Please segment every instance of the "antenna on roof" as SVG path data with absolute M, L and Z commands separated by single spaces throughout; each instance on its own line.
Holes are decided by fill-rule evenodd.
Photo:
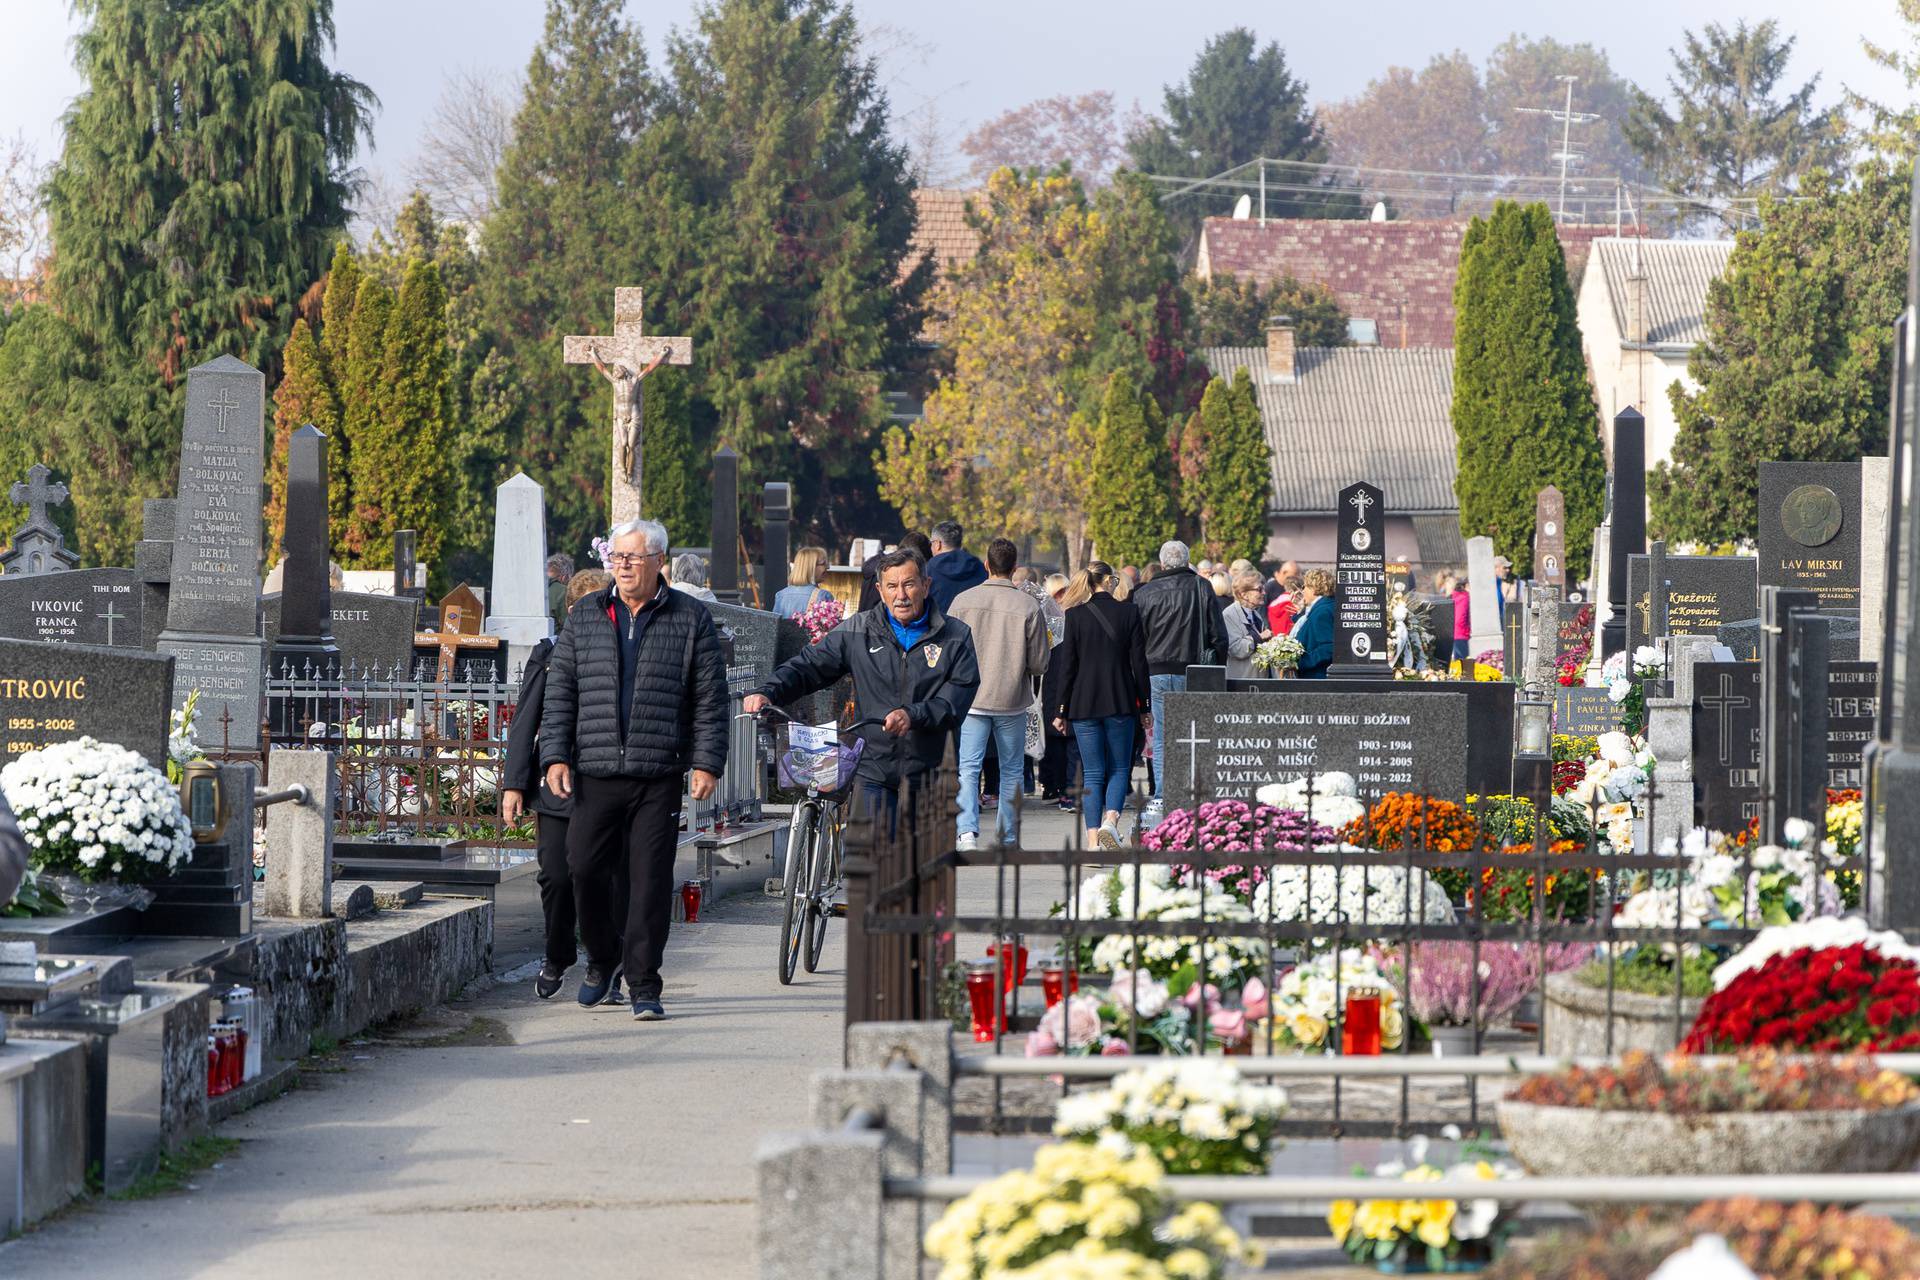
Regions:
M 1519 113 L 1543 115 L 1562 124 L 1562 142 L 1559 150 L 1549 157 L 1560 162 L 1560 175 L 1557 222 L 1564 222 L 1566 189 L 1569 164 L 1586 158 L 1582 153 L 1573 152 L 1570 147 L 1570 129 L 1574 123 L 1587 124 L 1603 119 L 1599 114 L 1572 111 L 1573 86 L 1579 77 L 1570 75 L 1556 77 L 1566 84 L 1566 96 L 1564 109 L 1516 107 Z
M 1250 194 L 1242 193 L 1234 205 L 1232 216 L 1233 220 L 1245 221 L 1251 219 L 1252 203 Z

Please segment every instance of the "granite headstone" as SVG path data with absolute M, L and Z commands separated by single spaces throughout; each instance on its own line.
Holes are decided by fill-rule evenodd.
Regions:
M 1749 819 L 1761 816 L 1762 688 L 1758 662 L 1698 662 L 1694 667 L 1693 728 L 1693 772 L 1695 792 L 1695 821 L 1717 831 L 1739 831 Z M 1828 786 L 1835 788 L 1858 788 L 1863 784 L 1863 750 L 1872 737 L 1878 684 L 1878 664 L 1869 662 L 1831 662 L 1828 671 L 1829 690 L 1827 728 Z
M 1391 669 L 1386 627 L 1385 512 L 1381 488 L 1359 481 L 1341 490 L 1338 496 L 1336 562 L 1337 600 L 1332 675 L 1343 678 L 1390 678 Z
M 553 634 L 553 622 L 547 610 L 545 561 L 547 557 L 544 494 L 541 486 L 523 472 L 518 472 L 497 488 L 495 514 L 490 611 L 485 624 L 485 633 L 499 636 L 509 644 L 509 667 L 520 668 L 533 647 Z
M 1481 536 L 1466 539 L 1471 632 L 1469 658 L 1477 658 L 1480 653 L 1501 647 L 1502 635 L 1498 589 L 1495 583 L 1494 550 L 1492 538 Z
M 1574 686 L 1555 688 L 1554 696 L 1553 733 L 1590 737 L 1619 731 L 1621 727 L 1621 705 L 1612 700 L 1608 690 L 1595 687 Z
M 12 503 L 28 507 L 28 517 L 14 532 L 4 553 L 0 553 L 0 575 L 37 575 L 73 569 L 78 563 L 77 557 L 65 546 L 64 535 L 52 519 L 49 507 L 63 505 L 70 495 L 65 485 L 51 479 L 52 472 L 46 466 L 36 463 L 28 469 L 27 481 L 12 484 L 9 494 Z
M 1331 698 L 1284 688 L 1294 681 L 1276 681 L 1276 691 L 1255 696 L 1238 693 L 1169 693 L 1165 698 L 1166 804 L 1180 808 L 1220 798 L 1250 799 L 1265 785 L 1331 772 L 1351 773 L 1364 796 L 1400 790 L 1456 798 L 1466 794 L 1467 699 L 1459 694 L 1411 698 L 1373 686 L 1374 692 Z
M 174 663 L 171 657 L 121 648 L 0 640 L 0 727 L 4 727 L 4 760 L 39 747 L 87 736 L 136 751 L 158 767 L 166 758 Z
M 1741 556 L 1671 556 L 1666 556 L 1668 634 L 1712 635 L 1723 625 L 1755 618 L 1758 610 L 1757 560 Z M 1629 651 L 1652 642 L 1651 556 L 1634 555 L 1628 561 L 1628 620 L 1627 643 Z
M 1534 554 L 1533 558 L 1534 578 L 1539 584 L 1563 588 L 1566 584 L 1565 500 L 1562 491 L 1549 484 L 1538 492 L 1536 500 Z
M 99 568 L 51 573 L 34 576 L 9 574 L 0 578 L 0 638 L 84 644 L 135 649 L 141 648 L 141 597 L 136 572 L 122 568 Z
M 348 678 L 387 677 L 404 678 L 408 671 L 418 626 L 419 602 L 415 598 L 335 591 L 330 593 L 333 639 L 338 651 L 341 670 Z M 281 597 L 278 593 L 262 596 L 263 634 L 271 645 L 279 636 Z
M 195 688 L 201 692 L 202 740 L 233 750 L 250 751 L 259 746 L 265 649 L 257 633 L 263 510 L 262 505 L 264 379 L 259 371 L 231 356 L 223 356 L 190 370 L 175 510 L 166 627 L 156 642 L 160 651 L 174 655 L 175 705 L 180 705 Z
M 1759 584 L 1811 591 L 1819 597 L 1821 615 L 1858 614 L 1862 576 L 1862 469 L 1860 463 L 1762 462 L 1759 466 Z

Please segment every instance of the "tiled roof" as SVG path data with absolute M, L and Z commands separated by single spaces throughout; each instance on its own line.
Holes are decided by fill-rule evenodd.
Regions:
M 971 261 L 978 253 L 978 238 L 965 219 L 966 202 L 979 193 L 972 191 L 932 188 L 919 188 L 912 193 L 917 211 L 916 227 L 907 254 L 902 263 L 902 274 L 915 268 L 924 256 L 931 254 L 938 272 L 943 272 Z
M 1201 257 L 1204 274 L 1231 275 L 1269 281 L 1290 275 L 1303 282 L 1329 286 L 1348 315 L 1377 322 L 1380 344 L 1389 347 L 1452 347 L 1454 331 L 1453 295 L 1461 243 L 1467 224 L 1461 221 L 1270 220 L 1264 227 L 1256 221 L 1209 218 L 1204 222 Z M 1611 227 L 1561 226 L 1558 230 L 1576 292 L 1591 242 L 1614 234 Z
M 1708 285 L 1724 273 L 1733 245 L 1732 241 L 1684 241 L 1660 239 L 1619 240 L 1608 238 L 1593 242 L 1594 261 L 1602 273 L 1617 332 L 1625 339 L 1628 332 L 1628 310 L 1636 274 L 1644 278 L 1644 312 L 1647 344 L 1689 348 L 1706 338 L 1704 311 Z
M 1443 348 L 1301 348 L 1297 354 L 1297 379 L 1291 383 L 1269 381 L 1265 348 L 1204 348 L 1199 354 L 1215 375 L 1230 378 L 1244 367 L 1254 382 L 1266 431 L 1273 483 L 1272 511 L 1284 515 L 1332 514 L 1340 488 L 1362 479 L 1382 487 L 1388 512 L 1435 514 L 1457 512 L 1455 439 L 1450 416 L 1453 387 L 1453 351 Z

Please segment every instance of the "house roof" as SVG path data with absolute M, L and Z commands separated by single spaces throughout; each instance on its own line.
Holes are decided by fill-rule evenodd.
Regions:
M 1381 487 L 1387 509 L 1394 514 L 1439 514 L 1457 512 L 1455 438 L 1450 417 L 1453 392 L 1453 351 L 1426 346 L 1399 349 L 1356 347 L 1299 349 L 1294 382 L 1270 381 L 1265 348 L 1204 348 L 1199 354 L 1215 375 L 1230 378 L 1244 367 L 1254 382 L 1266 433 L 1273 487 L 1272 512 L 1281 515 L 1324 515 L 1334 513 L 1339 489 L 1360 479 Z
M 973 191 L 936 188 L 918 188 L 912 194 L 917 213 L 916 226 L 901 268 L 903 275 L 913 270 L 924 256 L 931 255 L 937 271 L 943 272 L 971 261 L 978 253 L 978 237 L 965 218 L 966 201 L 980 193 Z
M 1451 348 L 1454 334 L 1454 286 L 1466 221 L 1269 220 L 1263 227 L 1258 221 L 1211 218 L 1204 220 L 1198 267 L 1202 276 L 1231 275 L 1267 282 L 1286 276 L 1329 287 L 1349 316 L 1375 320 L 1382 346 Z M 1573 285 L 1577 292 L 1591 242 L 1614 235 L 1613 227 L 1563 226 L 1557 228 Z
M 1689 349 L 1707 337 L 1704 315 L 1708 285 L 1724 273 L 1734 243 L 1730 241 L 1686 241 L 1662 239 L 1605 239 L 1594 241 L 1593 259 L 1608 297 L 1617 333 L 1624 339 L 1629 331 L 1629 307 L 1636 287 L 1644 287 L 1645 342 L 1650 346 Z

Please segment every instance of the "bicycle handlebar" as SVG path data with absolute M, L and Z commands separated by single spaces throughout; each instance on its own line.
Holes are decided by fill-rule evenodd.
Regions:
M 884 719 L 876 718 L 865 718 L 853 722 L 845 726 L 835 726 L 838 732 L 848 732 L 866 726 L 884 727 Z M 758 711 L 757 716 L 777 716 L 781 719 L 790 723 L 805 723 L 770 704 Z

